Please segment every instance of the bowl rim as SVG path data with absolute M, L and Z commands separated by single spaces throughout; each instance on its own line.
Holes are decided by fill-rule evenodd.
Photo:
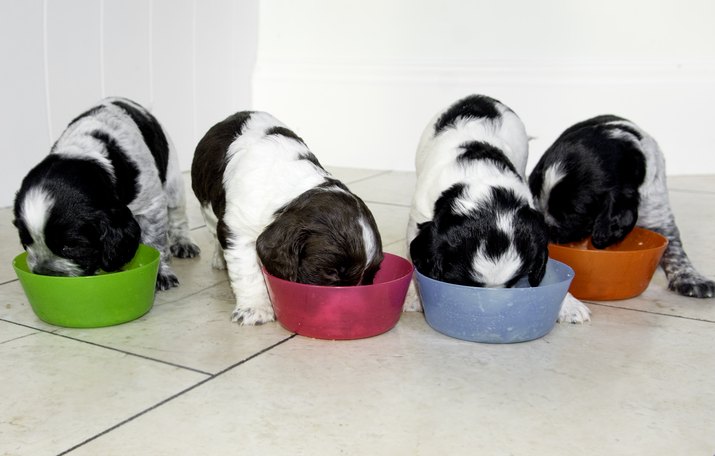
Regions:
M 298 287 L 306 289 L 322 289 L 327 290 L 331 289 L 340 290 L 344 290 L 364 288 L 380 286 L 385 286 L 403 280 L 408 276 L 413 275 L 416 269 L 412 263 L 407 259 L 399 255 L 386 252 L 383 252 L 384 257 L 391 256 L 403 261 L 409 264 L 410 268 L 409 272 L 399 277 L 385 282 L 375 283 L 367 285 L 339 286 L 318 285 L 312 284 L 304 284 L 283 279 L 270 274 L 262 265 L 261 267 L 262 273 L 266 276 L 280 283 L 285 283 L 298 286 Z
M 561 244 L 549 242 L 549 248 L 553 247 L 558 250 L 570 252 L 588 252 L 589 255 L 595 254 L 596 255 L 622 255 L 647 252 L 650 252 L 662 249 L 667 248 L 669 241 L 666 237 L 652 230 L 640 227 L 634 227 L 631 233 L 637 230 L 651 233 L 660 241 L 658 245 L 642 249 L 620 250 L 592 249 L 584 249 L 572 247 L 565 244 Z
M 414 268 L 415 274 L 420 277 L 436 283 L 459 289 L 470 290 L 482 290 L 486 293 L 502 293 L 505 291 L 509 291 L 519 293 L 524 293 L 530 291 L 528 290 L 540 289 L 544 290 L 553 287 L 560 286 L 568 280 L 572 280 L 575 276 L 575 272 L 573 268 L 567 264 L 549 257 L 548 261 L 553 262 L 564 267 L 567 270 L 568 274 L 566 278 L 557 282 L 546 285 L 540 285 L 533 287 L 513 288 L 515 287 L 507 288 L 481 287 L 457 284 L 442 281 L 435 279 L 423 274 L 416 268 Z
M 150 261 L 138 267 L 130 269 L 111 272 L 106 272 L 103 274 L 97 274 L 86 276 L 56 276 L 37 274 L 30 271 L 18 266 L 17 263 L 21 260 L 26 262 L 27 252 L 22 252 L 14 257 L 12 263 L 13 268 L 17 274 L 23 274 L 32 277 L 39 277 L 43 280 L 56 281 L 73 281 L 77 282 L 81 280 L 87 281 L 92 280 L 106 280 L 103 278 L 124 274 L 133 273 L 153 266 L 153 264 L 160 261 L 161 254 L 156 248 L 142 243 L 137 250 L 136 255 L 140 248 L 148 249 L 155 257 Z

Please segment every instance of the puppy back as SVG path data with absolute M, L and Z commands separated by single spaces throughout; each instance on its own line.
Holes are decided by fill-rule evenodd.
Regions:
M 234 114 L 211 127 L 199 142 L 196 148 L 191 167 L 192 189 L 197 198 L 202 205 L 211 204 L 217 216 L 222 219 L 225 210 L 225 191 L 223 180 L 228 160 L 227 154 L 229 147 L 241 133 L 246 123 L 253 113 L 249 111 L 242 111 Z

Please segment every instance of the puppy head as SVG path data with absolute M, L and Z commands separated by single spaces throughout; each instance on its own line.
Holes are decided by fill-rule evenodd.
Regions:
M 283 279 L 301 283 L 334 286 L 348 286 L 372 283 L 383 257 L 380 237 L 375 221 L 366 205 L 342 185 L 326 188 L 318 188 L 307 191 L 278 212 L 275 219 L 257 239 L 257 253 L 263 265 L 270 274 Z
M 27 259 L 29 268 L 35 273 L 49 275 L 77 276 L 94 274 L 99 268 L 109 271 L 117 270 L 131 259 L 136 251 L 140 237 L 140 228 L 128 208 L 118 203 L 110 204 L 105 196 L 91 195 L 61 180 L 46 180 L 41 184 L 29 184 L 27 177 L 15 199 L 14 224 L 18 230 L 21 242 L 28 254 Z
M 617 185 L 607 180 L 600 168 L 594 165 L 586 165 L 584 160 L 576 165 L 557 161 L 546 167 L 536 167 L 530 178 L 530 189 L 536 197 L 536 204 L 544 213 L 550 240 L 557 243 L 576 242 L 591 236 L 595 247 L 604 248 L 622 240 L 634 227 L 638 217 L 639 195 L 637 188 L 621 184 Z
M 434 220 L 418 225 L 418 236 L 410 243 L 410 254 L 413 262 L 421 273 L 438 280 L 462 285 L 494 287 L 512 287 L 522 276 L 527 275 L 530 285 L 537 286 L 543 278 L 548 258 L 547 235 L 543 217 L 512 191 L 504 188 L 493 187 L 489 196 L 467 211 L 459 203 L 466 190 L 465 184 L 457 184 L 444 193 L 435 204 Z

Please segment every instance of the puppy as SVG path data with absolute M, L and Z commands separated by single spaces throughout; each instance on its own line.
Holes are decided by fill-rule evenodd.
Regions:
M 546 227 L 542 216 L 535 208 L 524 176 L 528 152 L 528 140 L 523 123 L 515 113 L 499 101 L 482 95 L 472 95 L 458 101 L 436 116 L 425 129 L 419 144 L 416 157 L 416 187 L 410 213 L 407 234 L 408 248 L 412 262 L 421 273 L 435 279 L 457 284 L 486 287 L 511 287 L 524 275 L 532 286 L 539 285 L 544 275 L 548 256 Z M 406 310 L 419 310 L 419 300 L 407 300 Z
M 380 235 L 372 215 L 364 202 L 328 173 L 299 137 L 271 115 L 263 112 L 239 112 L 213 126 L 197 145 L 192 167 L 192 187 L 201 205 L 206 223 L 216 242 L 212 266 L 221 270 L 227 267 L 232 288 L 237 300 L 231 319 L 243 325 L 260 324 L 274 320 L 274 315 L 261 272 L 261 263 L 271 275 L 288 280 L 308 284 L 345 286 L 371 283 L 383 258 Z
M 28 266 L 34 273 L 50 275 L 73 276 L 92 275 L 100 268 L 106 271 L 116 271 L 133 257 L 140 241 L 162 252 L 156 288 L 163 290 L 178 285 L 178 279 L 168 265 L 170 254 L 184 258 L 195 257 L 200 250 L 190 239 L 185 211 L 183 182 L 179 171 L 178 160 L 172 144 L 155 118 L 137 103 L 124 98 L 107 98 L 73 120 L 52 147 L 49 155 L 28 173 L 17 193 L 14 205 L 14 224 L 18 230 L 21 242 L 27 253 Z
M 668 238 L 669 243 L 660 263 L 669 281 L 669 288 L 682 295 L 703 298 L 712 297 L 715 290 L 715 282 L 705 278 L 694 269 L 684 250 L 668 199 L 664 156 L 655 140 L 631 121 L 611 115 L 604 115 L 581 122 L 567 129 L 543 155 L 530 176 L 529 183 L 538 205 L 544 213 L 551 240 L 560 243 L 577 241 L 590 236 L 595 247 L 604 248 L 622 240 L 636 225 L 658 232 Z

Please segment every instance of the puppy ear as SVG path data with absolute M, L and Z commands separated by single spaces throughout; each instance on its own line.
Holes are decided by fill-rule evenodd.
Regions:
M 528 280 L 531 287 L 535 287 L 540 284 L 544 277 L 548 260 L 548 247 L 545 246 L 538 249 L 536 256 L 533 261 L 530 269 L 528 275 Z
M 279 217 L 264 230 L 258 237 L 256 243 L 257 254 L 262 264 L 271 275 L 285 280 L 298 281 L 298 270 L 301 252 L 305 237 L 303 232 L 293 222 L 281 220 L 284 217 Z
M 433 222 L 429 221 L 418 225 L 418 235 L 414 238 L 410 244 L 410 256 L 413 263 L 418 270 L 423 274 L 433 278 L 437 278 L 441 277 L 442 269 L 441 258 L 434 247 L 434 235 L 435 227 Z
M 638 217 L 639 195 L 637 189 L 625 189 L 620 191 L 612 192 L 607 195 L 602 209 L 595 219 L 592 235 L 592 243 L 596 248 L 601 249 L 616 243 L 622 241 L 635 225 Z
M 516 219 L 518 222 L 516 229 L 515 238 L 518 250 L 527 262 L 527 271 L 529 284 L 533 287 L 539 285 L 544 277 L 548 260 L 548 229 L 543 216 L 540 212 L 527 206 L 525 206 L 519 209 Z
M 114 208 L 103 214 L 99 224 L 100 228 L 100 242 L 102 247 L 101 264 L 101 268 L 106 271 L 116 271 L 133 258 L 138 247 L 141 235 L 141 230 L 128 207 L 124 207 Z

